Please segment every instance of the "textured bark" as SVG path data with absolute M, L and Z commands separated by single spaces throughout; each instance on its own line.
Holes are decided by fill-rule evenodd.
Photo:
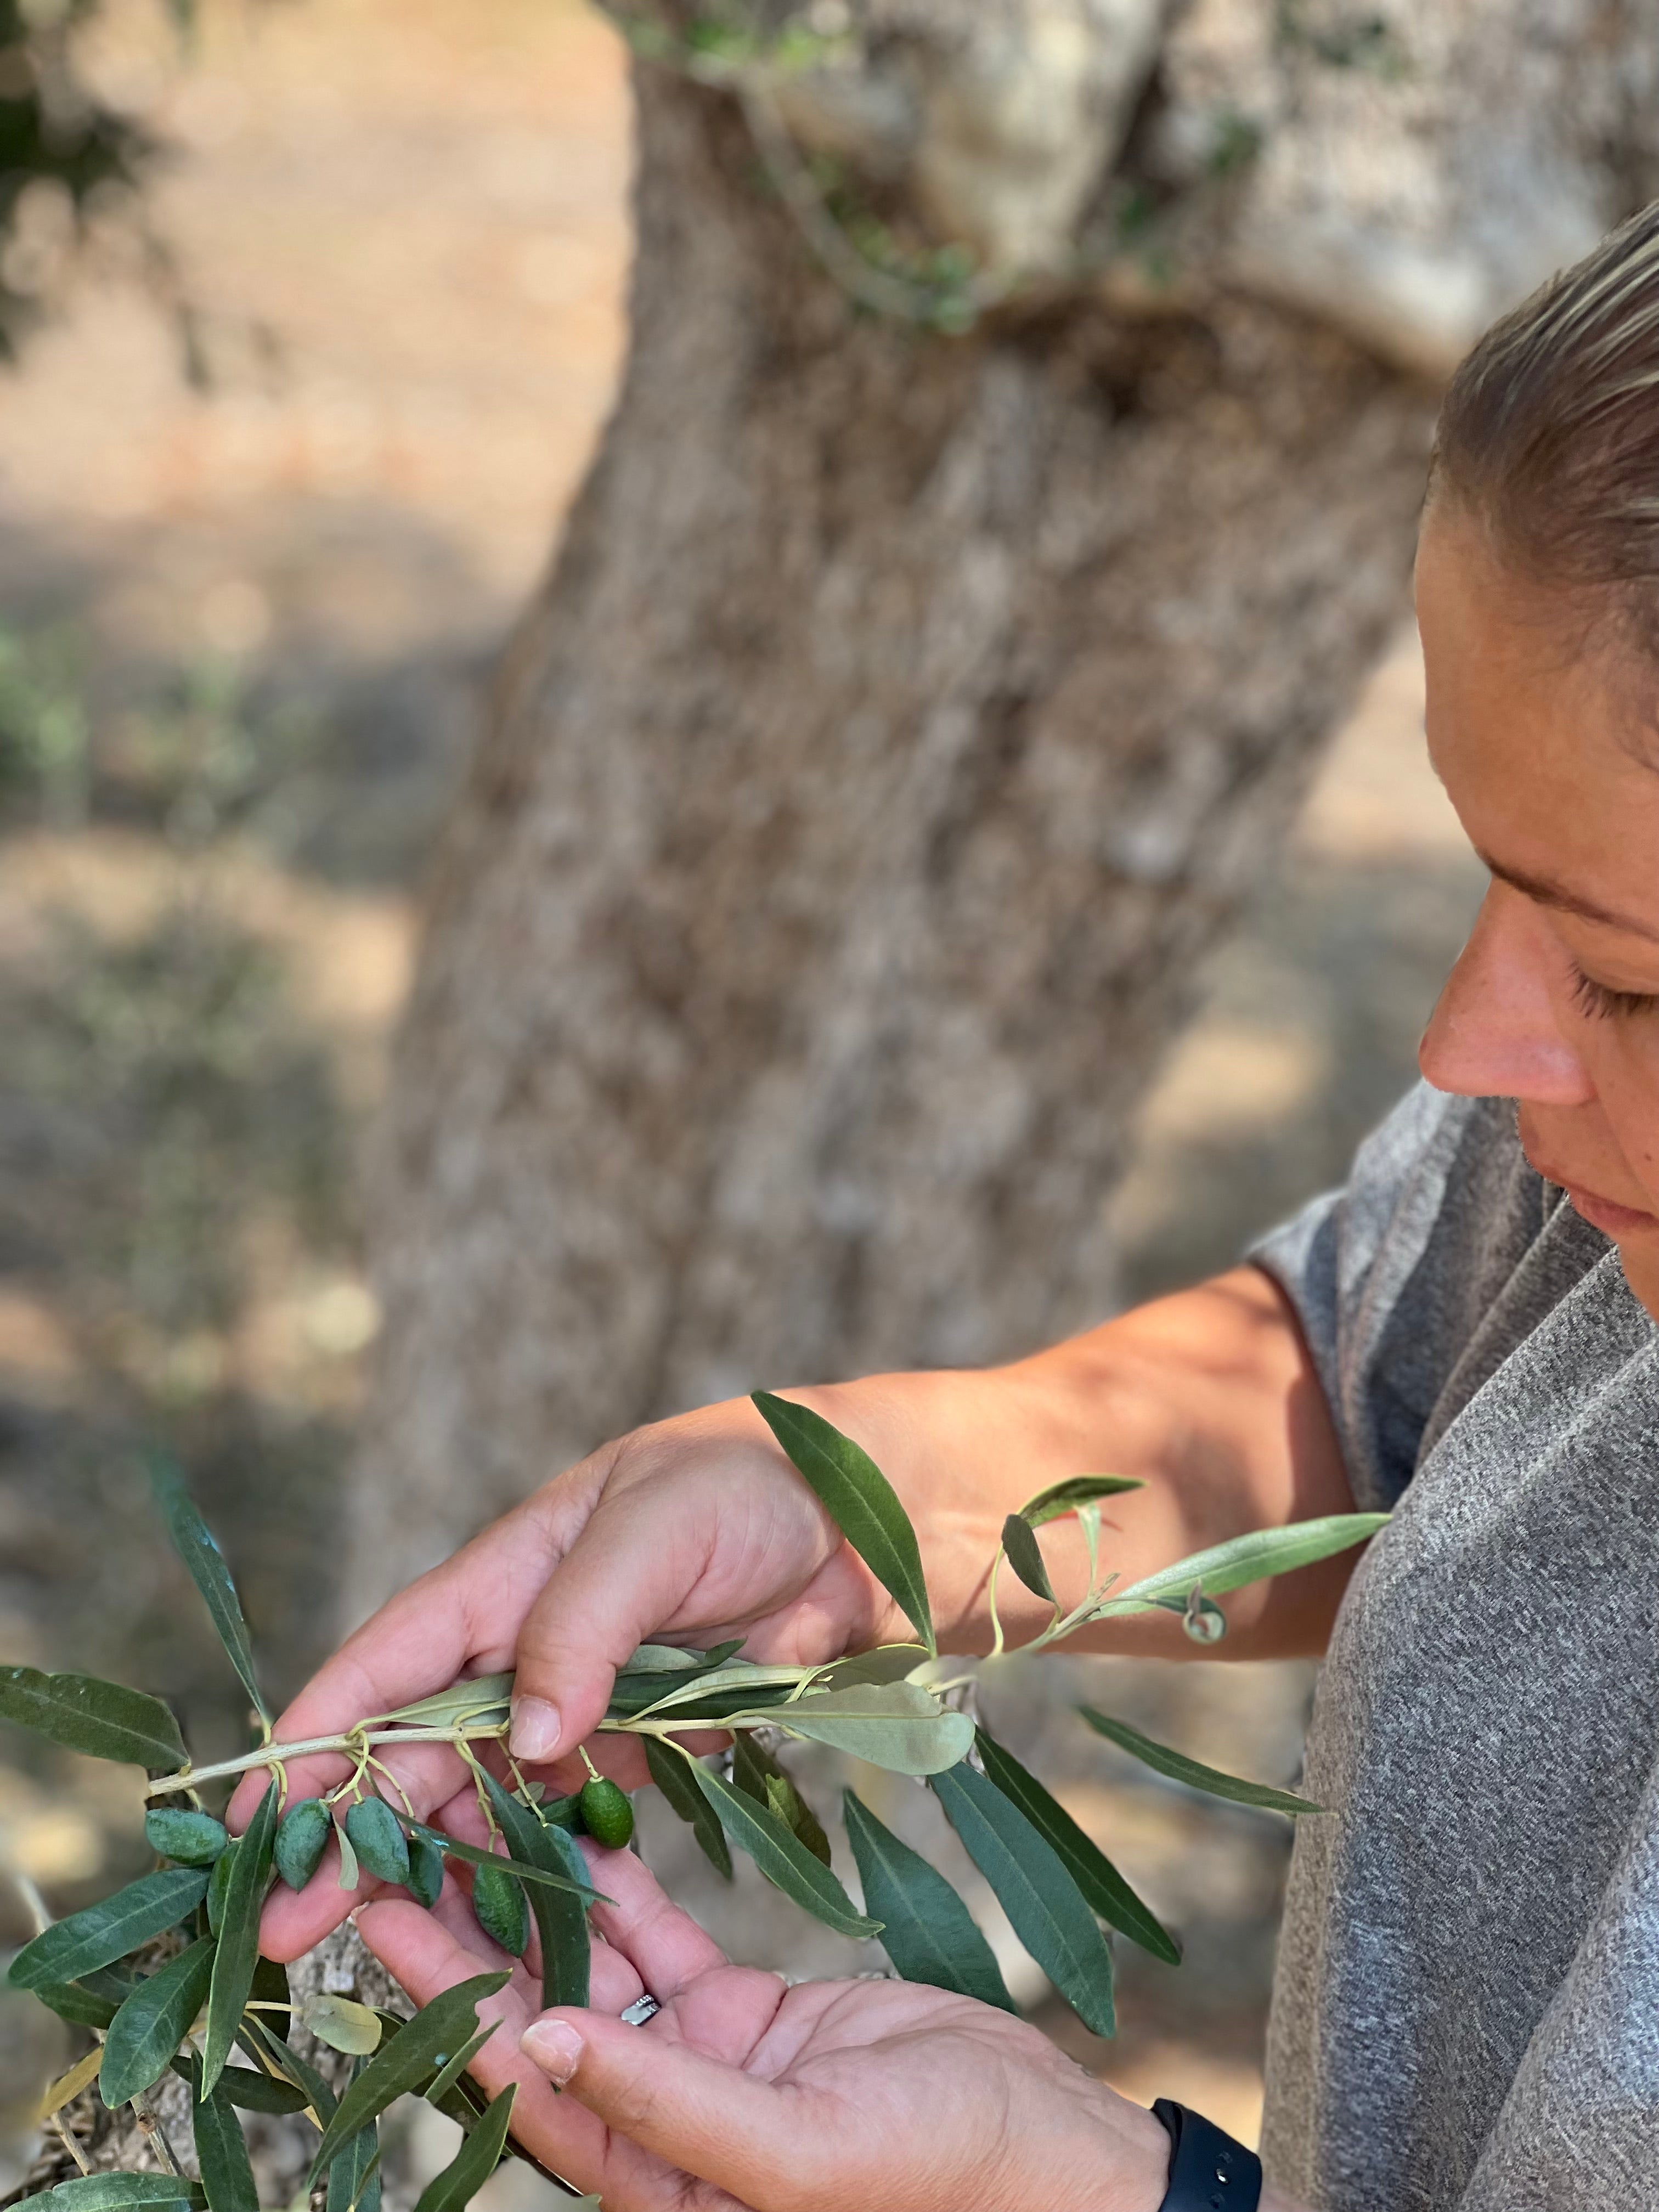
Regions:
M 1187 1006 L 1193 968 L 1275 845 L 1323 737 L 1402 608 L 1433 393 L 1402 366 L 1446 343 L 1445 289 L 1419 285 L 1417 327 L 1395 257 L 1371 292 L 1347 264 L 1328 317 L 1264 263 L 1265 207 L 1331 242 L 1304 149 L 1365 128 L 1438 159 L 1443 217 L 1480 213 L 1458 149 L 1480 125 L 1480 37 L 1503 49 L 1513 9 L 1402 9 L 1452 71 L 1441 18 L 1456 16 L 1470 81 L 1396 94 L 1274 44 L 1271 9 L 1196 7 L 1101 155 L 1158 185 L 1179 276 L 1150 288 L 1120 253 L 1094 284 L 1050 287 L 960 340 L 916 332 L 859 311 L 818 271 L 763 176 L 736 102 L 655 68 L 641 70 L 633 345 L 621 399 L 549 584 L 524 623 L 442 862 L 374 1182 L 373 1254 L 386 1316 L 379 1395 L 358 1500 L 357 1603 L 402 1580 L 568 1460 L 636 1421 L 758 1383 L 1006 1356 L 1108 1310 L 1115 1285 L 1107 1208 L 1133 1104 Z M 1552 45 L 1503 128 L 1583 174 L 1582 227 L 1594 230 L 1632 201 L 1641 164 L 1608 119 L 1635 33 L 1562 0 Z M 1220 109 L 1257 99 L 1282 135 L 1235 185 L 1180 181 Z M 1382 234 L 1363 162 L 1347 191 L 1355 237 Z M 889 171 L 911 164 L 890 100 Z M 932 49 L 904 58 L 912 112 Z M 1405 332 L 1384 360 L 1367 322 Z

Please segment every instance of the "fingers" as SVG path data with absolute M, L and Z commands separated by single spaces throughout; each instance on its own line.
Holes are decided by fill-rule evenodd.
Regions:
M 617 1669 L 635 1648 L 672 1620 L 704 1568 L 705 1550 L 696 1531 L 676 1525 L 673 1541 L 665 1541 L 647 1484 L 602 1498 L 528 1610 L 519 1634 L 510 1748 L 519 1759 L 543 1763 L 571 1750 L 592 1733 L 606 1709 Z
M 673 1905 L 637 1856 L 629 1850 L 601 1851 L 587 1848 L 594 1884 L 613 1901 L 592 1907 L 592 1923 L 611 1946 L 631 1964 L 644 1988 L 663 2003 L 673 1997 L 694 1978 L 727 1963 L 719 1947 L 690 1916 Z
M 550 2081 L 565 2087 L 562 2105 L 575 2102 L 625 2140 L 752 2205 L 779 2205 L 803 2197 L 802 2180 L 817 2164 L 825 2119 L 812 2093 L 770 2084 L 664 2035 L 632 2027 L 599 2013 L 562 2008 L 544 2014 L 526 2031 L 521 2049 Z

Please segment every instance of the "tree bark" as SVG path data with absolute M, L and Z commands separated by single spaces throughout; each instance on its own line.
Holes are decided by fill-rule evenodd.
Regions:
M 386 1316 L 377 1400 L 358 1493 L 354 1607 L 394 1587 L 565 1462 L 631 1424 L 737 1390 L 900 1364 L 996 1360 L 1104 1314 L 1115 1291 L 1108 1206 L 1133 1106 L 1191 1000 L 1194 970 L 1291 818 L 1316 750 L 1402 610 L 1432 410 L 1431 378 L 1498 301 L 1445 276 L 1461 252 L 1507 295 L 1635 202 L 1648 177 L 1616 85 L 1655 36 L 1565 0 L 1548 38 L 1507 6 L 1395 9 L 1447 80 L 1432 87 L 1285 48 L 1270 8 L 1193 9 L 1127 97 L 1077 237 L 1107 218 L 1126 236 L 1125 177 L 1158 202 L 1174 275 L 1125 248 L 1094 283 L 1033 283 L 963 337 L 904 326 L 853 302 L 813 260 L 735 99 L 660 66 L 641 67 L 632 348 L 620 399 L 553 571 L 507 657 L 488 734 L 444 849 L 373 1182 L 372 1254 Z M 1585 186 L 1547 235 L 1480 248 L 1478 215 L 1502 193 L 1462 157 L 1484 126 Z M 1402 146 L 1437 186 L 1390 215 L 1342 131 Z M 1236 179 L 1203 144 L 1255 100 L 1255 150 Z M 945 112 L 910 55 L 911 125 Z M 1480 100 L 1527 61 L 1500 115 Z M 1322 157 L 1346 198 L 1318 203 Z

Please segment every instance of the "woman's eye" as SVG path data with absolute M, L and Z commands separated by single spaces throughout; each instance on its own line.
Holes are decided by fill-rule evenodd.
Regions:
M 1644 994 L 1620 990 L 1603 985 L 1574 967 L 1573 998 L 1581 1011 L 1594 1018 L 1626 1017 L 1648 1013 L 1659 1007 L 1659 994 Z

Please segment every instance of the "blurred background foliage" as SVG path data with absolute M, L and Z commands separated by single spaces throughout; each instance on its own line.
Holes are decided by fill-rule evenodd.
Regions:
M 152 1523 L 137 1462 L 141 1439 L 167 1442 L 227 1544 L 279 1697 L 320 1654 L 334 1613 L 337 1504 L 377 1316 L 359 1264 L 353 1164 L 408 975 L 415 884 L 473 732 L 486 669 L 538 571 L 606 408 L 621 354 L 629 115 L 615 33 L 572 0 L 283 0 L 254 9 L 210 0 L 192 23 L 136 0 L 64 9 L 40 1 L 0 15 L 1 322 L 23 350 L 0 392 L 0 1655 L 135 1680 L 179 1700 L 203 1752 L 234 1743 L 241 1722 L 212 1642 Z M 1281 866 L 1212 969 L 1206 1006 L 1154 1090 L 1120 1209 L 1128 1286 L 1143 1296 L 1231 1261 L 1245 1237 L 1341 1172 L 1353 1142 L 1409 1079 L 1416 1035 L 1482 880 L 1421 757 L 1417 665 L 1403 638 L 1334 749 Z M 1150 1777 L 1133 1782 L 1067 1734 L 1068 1802 L 1188 1936 L 1191 1968 L 1178 1979 L 1131 1960 L 1111 2074 L 1140 2094 L 1165 2089 L 1249 2128 L 1285 1837 L 1265 1819 L 1193 1810 Z M 131 1779 L 11 1741 L 0 1747 L 0 1849 L 69 1905 L 139 1855 Z M 1307 1674 L 1291 1668 L 1135 1674 L 1117 1704 L 1205 1756 L 1275 1780 L 1294 1771 Z M 1055 1687 L 1006 1678 L 1035 1742 Z

